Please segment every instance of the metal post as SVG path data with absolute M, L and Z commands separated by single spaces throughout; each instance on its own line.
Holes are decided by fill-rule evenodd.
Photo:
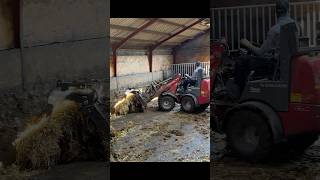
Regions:
M 294 20 L 296 20 L 297 16 L 297 6 L 298 5 L 294 4 Z
M 304 35 L 304 21 L 303 14 L 304 16 L 303 11 L 303 5 L 301 5 L 300 7 L 301 9 L 301 13 L 300 11 L 301 15 L 301 27 L 302 35 Z
M 219 26 L 218 31 L 219 29 L 219 40 L 221 37 L 221 28 L 222 30 L 221 23 L 221 10 L 218 10 L 218 15 L 219 23 L 218 21 Z
M 269 6 L 268 9 L 269 13 L 268 11 L 269 15 L 268 13 L 269 17 L 269 23 L 268 26 L 269 24 L 269 29 L 271 29 L 271 23 L 272 25 L 271 19 L 271 15 L 272 17 L 271 12 L 271 6 Z
M 148 58 L 149 68 L 149 72 L 152 72 L 152 68 L 153 58 L 153 53 L 152 49 L 149 49 L 148 52 Z
M 314 3 L 312 4 L 313 10 L 312 8 L 313 12 L 313 19 L 312 17 L 313 21 L 313 46 L 317 46 L 316 39 L 317 34 L 316 33 L 317 29 L 316 31 L 316 4 Z
M 238 44 L 238 48 L 240 48 L 240 8 L 237 8 L 237 29 L 238 35 L 237 33 Z
M 255 16 L 256 20 L 256 39 L 257 37 L 256 42 L 259 43 L 259 38 L 260 40 L 259 36 L 260 32 L 259 34 L 259 16 L 258 11 L 259 7 L 256 7 L 256 18 Z
M 228 26 L 227 25 L 227 9 L 224 10 L 225 12 L 224 11 L 225 15 L 225 37 L 227 38 L 228 35 L 227 30 Z
M 24 55 L 24 37 L 23 31 L 24 33 L 24 24 L 23 7 L 23 0 L 20 0 L 19 5 L 19 24 L 20 30 L 19 28 L 20 44 L 20 54 L 21 72 L 21 80 L 22 90 L 24 91 L 26 90 L 25 81 L 25 72 Z
M 310 7 L 307 3 L 306 7 L 307 5 L 307 35 L 310 39 L 309 42 L 309 47 L 311 45 L 311 41 L 313 41 L 313 39 L 311 35 L 311 30 L 310 32 L 311 26 L 310 28 L 311 25 L 310 20 L 311 22 L 310 17 Z
M 230 9 L 231 13 L 231 37 L 232 49 L 234 49 L 234 28 L 233 30 L 234 25 L 234 21 L 232 20 L 234 20 L 233 15 L 233 9 Z
M 244 38 L 248 37 L 247 36 L 246 31 L 246 8 L 243 8 L 243 12 L 244 24 Z
M 250 8 L 250 40 L 251 42 L 253 38 L 252 25 L 252 8 Z
M 117 50 L 115 49 L 113 49 L 112 54 L 113 59 L 112 57 L 113 68 L 114 76 L 115 77 L 117 77 Z
M 262 26 L 263 30 L 263 38 L 267 37 L 266 36 L 265 27 L 265 7 L 262 7 L 262 16 L 263 20 L 262 18 L 263 28 Z

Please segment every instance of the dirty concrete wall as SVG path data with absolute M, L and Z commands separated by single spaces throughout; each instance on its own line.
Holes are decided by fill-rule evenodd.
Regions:
M 108 78 L 108 71 L 106 57 L 109 57 L 108 30 L 108 23 L 110 2 L 103 0 L 37 0 L 24 0 L 22 8 L 23 16 L 21 20 L 22 28 L 21 26 L 22 41 L 24 45 L 22 49 L 17 46 L 10 46 L 6 45 L 4 50 L 0 50 L 0 137 L 6 137 L 5 139 L 0 138 L 0 161 L 8 162 L 10 155 L 12 146 L 11 144 L 15 137 L 17 132 L 21 130 L 26 119 L 39 114 L 45 110 L 47 103 L 47 98 L 50 92 L 55 86 L 57 79 L 73 80 L 82 79 L 101 79 Z M 0 34 L 6 31 L 2 25 L 3 21 L 0 20 Z M 14 32 L 14 39 L 19 39 L 20 30 L 18 33 Z M 25 89 L 22 89 L 22 83 L 24 79 Z M 14 20 L 11 18 L 11 24 L 15 24 Z M 109 87 L 109 83 L 105 83 L 105 87 Z M 4 41 L 0 38 L 0 45 Z M 0 10 L 0 15 L 4 12 Z M 9 37 L 7 33 L 4 37 Z
M 105 37 L 106 35 L 105 23 L 101 23 L 106 21 L 106 0 L 41 0 L 43 1 L 35 0 L 24 0 L 23 9 L 24 43 L 27 46 L 41 45 L 56 42 L 60 42 L 98 38 Z
M 61 0 L 46 0 L 42 1 L 34 0 L 24 0 L 22 8 L 23 13 L 21 30 L 23 35 L 22 40 L 24 42 L 23 55 L 18 48 L 14 51 L 4 50 L 0 51 L 0 57 L 2 57 L 0 64 L 0 72 L 3 74 L 7 72 L 6 76 L 0 77 L 0 89 L 4 89 L 18 85 L 18 79 L 21 86 L 23 76 L 27 85 L 42 81 L 51 81 L 60 78 L 107 78 L 109 73 L 108 72 L 107 63 L 105 59 L 109 56 L 107 51 L 108 47 L 106 24 L 108 13 L 107 1 L 103 0 L 94 1 L 90 0 L 67 1 Z M 0 37 L 4 36 L 8 38 L 0 41 L 0 46 L 5 46 L 6 49 L 13 48 L 12 43 L 12 39 L 16 39 L 19 34 L 12 33 L 7 32 L 10 28 L 4 28 L 4 26 L 0 26 Z M 6 13 L 7 14 L 13 13 L 17 10 L 6 9 L 6 11 L 0 11 L 0 14 Z M 14 18 L 5 18 L 9 23 L 14 24 Z M 21 65 L 24 70 L 24 75 L 16 69 L 21 69 Z M 7 5 L 7 0 L 3 0 L 0 5 Z M 8 77 L 13 77 L 14 81 L 8 80 Z M 16 58 L 15 61 L 9 61 L 12 57 Z M 9 34 L 16 36 L 10 39 Z M 10 72 L 10 67 L 16 70 Z
M 143 50 L 137 51 L 139 50 L 122 50 L 117 57 L 117 77 L 114 77 L 113 71 L 112 56 L 110 56 L 110 87 L 111 91 L 116 90 L 131 88 L 135 88 L 147 85 L 154 80 L 162 80 L 164 76 L 163 71 L 167 70 L 173 62 L 173 57 L 170 51 L 155 51 L 153 57 L 152 70 L 152 74 L 149 70 L 149 66 L 147 54 Z
M 204 34 L 195 38 L 195 39 L 189 41 L 184 44 L 179 48 L 176 50 L 175 59 L 175 63 L 179 64 L 180 63 L 189 63 L 197 61 L 205 62 L 209 62 L 210 60 L 210 33 L 208 32 Z
M 120 76 L 141 73 L 145 73 L 149 72 L 149 66 L 148 59 L 147 55 L 118 55 L 117 58 L 117 75 Z M 173 56 L 170 54 L 155 54 L 153 56 L 152 71 L 155 72 L 167 69 L 173 62 Z M 112 60 L 112 56 L 110 56 L 110 77 L 113 77 L 114 74 Z
M 25 79 L 27 84 L 42 81 L 55 81 L 58 79 L 64 79 L 68 80 L 85 78 L 86 79 L 98 78 L 99 79 L 106 77 L 107 71 L 106 62 L 103 61 L 106 55 L 105 51 L 106 45 L 106 38 L 99 39 L 95 39 L 83 41 L 71 42 L 59 43 L 48 46 L 39 46 L 25 49 L 25 59 L 24 57 L 25 65 L 25 73 L 26 71 Z
M 167 70 L 170 66 L 171 65 L 173 64 L 173 56 L 171 55 L 154 55 L 153 58 L 153 63 L 152 65 L 153 71 L 157 72 L 158 71 Z
M 147 56 L 118 56 L 117 59 L 117 74 L 118 76 L 134 74 L 140 73 L 144 73 L 149 72 L 149 69 L 148 60 Z
M 131 88 L 137 88 L 148 85 L 152 82 L 150 81 L 159 80 L 163 80 L 163 73 L 162 71 L 158 71 L 156 72 L 150 72 L 133 74 L 129 75 L 125 75 L 116 77 L 111 77 L 110 80 L 110 89 L 111 91 L 116 90 L 121 90 Z
M 41 80 L 67 79 L 82 78 L 103 78 L 107 75 L 105 57 L 107 57 L 107 45 L 106 38 L 107 34 L 105 26 L 107 18 L 107 6 L 106 1 L 102 0 L 97 1 L 89 0 L 71 0 L 67 1 L 61 0 L 46 0 L 42 1 L 34 0 L 25 0 L 23 4 L 23 39 L 25 47 L 25 61 L 26 83 L 30 83 Z

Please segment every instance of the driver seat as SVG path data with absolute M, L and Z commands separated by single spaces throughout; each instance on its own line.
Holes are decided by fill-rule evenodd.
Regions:
M 277 59 L 276 65 L 273 77 L 273 80 L 276 81 L 282 80 L 283 81 L 288 81 L 290 75 L 291 65 L 291 60 L 293 56 L 297 51 L 298 47 L 298 39 L 297 35 L 298 31 L 296 23 L 290 23 L 282 26 L 281 25 L 280 34 L 280 51 L 279 55 Z

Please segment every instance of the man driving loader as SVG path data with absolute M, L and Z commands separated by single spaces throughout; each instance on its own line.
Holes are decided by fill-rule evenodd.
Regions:
M 237 86 L 239 91 L 241 95 L 245 85 L 248 77 L 251 71 L 254 71 L 258 69 L 262 69 L 264 74 L 269 74 L 274 72 L 276 60 L 279 58 L 280 44 L 280 30 L 281 26 L 294 22 L 294 20 L 290 18 L 288 13 L 289 9 L 289 4 L 288 0 L 276 0 L 276 6 L 277 24 L 272 27 L 269 31 L 266 39 L 263 43 L 261 47 L 257 47 L 251 43 L 246 39 L 241 39 L 240 43 L 253 53 L 253 56 L 248 56 L 248 55 L 240 57 L 236 63 L 235 67 L 234 76 L 234 81 Z
M 187 90 L 188 85 L 191 85 L 196 86 L 200 85 L 200 83 L 203 77 L 203 68 L 201 67 L 201 63 L 197 61 L 195 64 L 196 66 L 196 68 L 193 73 L 191 77 L 189 75 L 187 78 L 183 83 L 183 88 L 185 93 Z

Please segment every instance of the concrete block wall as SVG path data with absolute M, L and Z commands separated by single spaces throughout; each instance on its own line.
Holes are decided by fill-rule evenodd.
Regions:
M 17 132 L 23 127 L 25 120 L 31 118 L 31 116 L 38 115 L 44 110 L 47 104 L 47 98 L 50 92 L 55 86 L 57 79 L 69 80 L 88 79 L 109 79 L 109 70 L 106 66 L 110 63 L 106 59 L 109 55 L 109 42 L 108 38 L 109 30 L 109 10 L 110 4 L 108 0 L 24 0 L 21 9 L 10 2 L 20 2 L 17 0 L 1 0 L 0 3 L 0 137 L 5 137 L 0 139 L 0 162 L 9 163 L 14 161 L 14 155 L 11 144 L 16 137 Z M 22 12 L 20 20 L 11 15 L 18 14 Z M 109 89 L 109 83 L 105 83 L 106 89 Z M 25 89 L 21 89 L 24 81 Z M 21 50 L 21 41 L 23 45 Z
M 98 78 L 96 79 L 108 78 L 108 71 L 106 57 L 108 57 L 108 45 L 106 25 L 109 13 L 107 0 L 79 0 L 75 1 L 55 0 L 45 0 L 41 1 L 35 0 L 24 0 L 23 5 L 21 10 L 22 14 L 21 22 L 22 26 L 19 30 L 22 35 L 23 46 L 23 50 L 17 49 L 12 50 L 13 46 L 9 45 L 15 37 L 10 39 L 10 34 L 14 34 L 12 24 L 14 24 L 13 19 L 9 16 L 12 12 L 0 11 L 0 36 L 8 37 L 9 39 L 1 41 L 0 47 L 6 47 L 0 51 L 0 72 L 7 75 L 0 77 L 0 90 L 21 85 L 24 78 L 25 84 L 29 86 L 40 81 L 45 82 L 51 82 L 60 79 L 75 79 Z M 0 9 L 6 9 L 9 3 L 0 3 Z M 21 74 L 21 66 L 24 70 L 24 74 Z M 5 23 L 2 17 L 7 17 Z M 7 77 L 13 77 L 13 80 Z M 6 16 L 2 15 L 4 12 Z
M 135 52 L 133 49 L 130 54 L 130 51 L 117 56 L 117 75 L 120 76 L 134 74 L 141 73 L 145 73 L 149 72 L 149 68 L 148 57 L 145 52 Z M 152 71 L 155 72 L 163 70 L 170 68 L 169 67 L 173 62 L 173 56 L 169 53 L 159 54 L 155 53 L 153 56 Z M 112 60 L 112 56 L 110 56 L 110 77 L 113 77 L 114 75 Z
M 163 73 L 162 71 L 158 71 L 150 73 L 152 72 L 141 73 L 129 75 L 120 76 L 116 77 L 112 77 L 110 80 L 110 89 L 111 91 L 116 90 L 121 90 L 131 88 L 137 88 L 145 86 L 150 84 L 152 81 L 157 80 L 163 80 Z
M 112 60 L 110 60 L 110 87 L 111 91 L 129 88 L 135 88 L 147 85 L 154 80 L 163 80 L 163 71 L 168 69 L 173 62 L 173 57 L 170 52 L 163 52 L 161 53 L 156 51 L 153 56 L 152 71 L 153 72 L 149 72 L 149 67 L 148 58 L 146 52 L 142 51 L 132 50 L 126 50 L 119 53 L 117 57 L 117 77 L 114 77 L 113 67 Z M 112 59 L 112 56 L 109 57 Z
M 23 37 L 25 46 L 31 46 L 47 44 L 57 42 L 61 42 L 81 40 L 106 37 L 106 26 L 105 26 L 107 19 L 107 0 L 41 0 L 43 1 L 35 0 L 23 0 Z
M 144 73 L 149 72 L 148 58 L 144 55 L 145 56 L 118 56 L 117 59 L 117 75 L 120 76 L 134 74 L 140 73 Z
M 175 57 L 175 61 L 177 64 L 182 63 L 191 63 L 197 61 L 205 62 L 209 62 L 210 60 L 210 33 L 208 32 L 184 44 L 179 48 L 177 49 Z

